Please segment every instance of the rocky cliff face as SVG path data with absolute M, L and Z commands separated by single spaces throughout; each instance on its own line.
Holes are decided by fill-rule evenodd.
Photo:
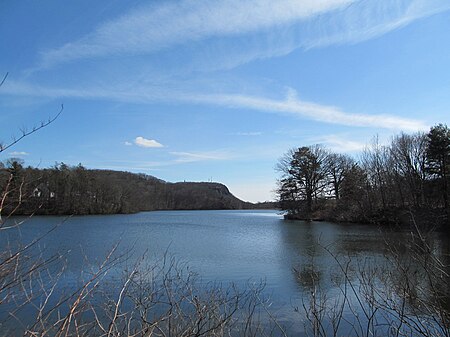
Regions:
M 167 197 L 173 202 L 169 205 L 169 209 L 236 209 L 249 208 L 252 204 L 244 202 L 232 195 L 225 185 L 218 183 L 208 183 L 202 182 L 198 183 L 194 182 L 186 183 L 180 183 L 168 184 L 170 187 Z

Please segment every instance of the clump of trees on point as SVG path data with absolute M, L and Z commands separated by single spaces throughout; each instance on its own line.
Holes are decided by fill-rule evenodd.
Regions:
M 364 149 L 357 160 L 349 155 L 334 153 L 320 145 L 305 146 L 290 150 L 278 161 L 277 170 L 282 173 L 278 183 L 277 195 L 281 209 L 287 211 L 287 217 L 304 219 L 327 218 L 331 220 L 356 221 L 373 221 L 389 215 L 391 211 L 399 209 L 421 211 L 430 211 L 448 220 L 449 204 L 450 155 L 450 130 L 444 123 L 432 127 L 428 133 L 419 132 L 412 134 L 402 133 L 394 137 L 389 145 L 382 145 L 376 136 L 371 144 Z

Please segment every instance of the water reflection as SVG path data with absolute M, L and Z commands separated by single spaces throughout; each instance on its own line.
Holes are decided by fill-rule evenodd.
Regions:
M 197 212 L 153 212 L 128 215 L 74 217 L 40 242 L 39 248 L 45 256 L 64 254 L 67 262 L 65 274 L 60 281 L 61 288 L 69 289 L 81 285 L 83 279 L 80 275 L 88 276 L 94 265 L 101 263 L 115 243 L 120 242 L 118 254 L 126 253 L 125 264 L 117 265 L 108 276 L 108 282 L 113 285 L 123 270 L 144 254 L 149 265 L 161 258 L 167 252 L 190 265 L 190 270 L 199 273 L 202 282 L 234 283 L 242 287 L 263 280 L 266 284 L 264 296 L 271 296 L 271 309 L 294 336 L 302 333 L 306 315 L 301 309 L 304 305 L 309 309 L 312 294 L 325 295 L 315 297 L 317 309 L 323 304 L 325 310 L 333 308 L 346 296 L 346 320 L 350 322 L 341 326 L 351 330 L 352 317 L 356 313 L 362 317 L 373 309 L 374 305 L 394 308 L 393 312 L 398 312 L 401 308 L 416 315 L 423 314 L 416 309 L 425 306 L 429 312 L 435 312 L 440 308 L 449 308 L 449 293 L 448 268 L 450 262 L 448 237 L 434 233 L 424 235 L 424 241 L 408 232 L 385 231 L 376 227 L 353 224 L 336 224 L 323 222 L 283 221 L 276 211 L 201 211 Z M 29 242 L 63 219 L 58 217 L 34 217 L 24 226 L 0 238 L 0 244 L 5 245 L 18 240 L 23 243 Z M 381 324 L 383 316 L 374 316 Z M 365 303 L 360 306 L 359 299 Z M 350 300 L 353 306 L 349 309 Z
M 284 241 L 296 252 L 292 262 L 292 272 L 296 279 L 299 291 L 302 295 L 297 308 L 303 308 L 305 316 L 310 324 L 310 333 L 317 334 L 318 325 L 326 324 L 331 327 L 342 321 L 346 322 L 343 326 L 351 331 L 350 335 L 365 335 L 364 330 L 381 333 L 387 333 L 392 329 L 414 336 L 418 329 L 420 335 L 440 335 L 448 333 L 450 318 L 448 314 L 449 296 L 449 241 L 447 236 L 437 233 L 401 232 L 360 225 L 320 223 L 297 221 L 285 225 L 284 231 Z M 337 333 L 336 329 L 326 333 Z

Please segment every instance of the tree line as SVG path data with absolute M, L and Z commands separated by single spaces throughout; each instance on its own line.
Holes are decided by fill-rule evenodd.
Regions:
M 57 163 L 52 167 L 44 169 L 25 167 L 22 160 L 15 158 L 11 158 L 0 165 L 0 186 L 4 192 L 2 196 L 2 206 L 0 210 L 4 214 L 103 214 L 132 213 L 142 211 L 184 209 L 233 209 L 250 208 L 252 204 L 241 201 L 230 193 L 227 187 L 218 183 L 196 183 L 192 182 L 176 183 L 166 182 L 150 175 L 108 170 L 96 170 L 88 169 L 81 165 L 72 166 L 62 163 Z
M 450 155 L 450 129 L 445 125 L 439 124 L 432 127 L 428 133 L 420 132 L 412 134 L 401 133 L 395 136 L 388 145 L 381 145 L 377 136 L 360 154 L 357 159 L 345 154 L 334 153 L 320 145 L 306 146 L 290 150 L 278 161 L 277 170 L 282 174 L 278 181 L 277 193 L 281 209 L 286 210 L 288 218 L 312 219 L 317 218 L 346 221 L 366 221 L 389 220 L 389 216 L 400 215 L 399 210 L 407 210 L 441 217 L 440 222 L 448 221 L 449 205 Z

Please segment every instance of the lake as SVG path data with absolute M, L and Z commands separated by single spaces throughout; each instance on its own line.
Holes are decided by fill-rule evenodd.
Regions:
M 43 235 L 57 225 L 56 229 L 44 236 L 33 249 L 46 257 L 60 254 L 64 256 L 65 271 L 58 284 L 59 289 L 76 288 L 80 282 L 80 276 L 102 262 L 114 246 L 117 245 L 116 256 L 126 251 L 126 261 L 113 267 L 107 276 L 110 286 L 120 276 L 125 264 L 128 268 L 143 255 L 148 265 L 161 260 L 166 254 L 187 265 L 198 275 L 200 282 L 207 284 L 213 282 L 225 285 L 233 283 L 242 288 L 264 281 L 263 295 L 270 298 L 270 310 L 290 335 L 301 335 L 305 333 L 305 315 L 302 311 L 304 303 L 309 304 L 315 289 L 319 289 L 329 297 L 339 296 L 346 280 L 360 286 L 356 271 L 367 266 L 383 266 L 387 258 L 393 254 L 398 257 L 409 253 L 398 248 L 398 243 L 410 240 L 410 232 L 382 231 L 375 226 L 321 222 L 285 221 L 279 212 L 270 210 L 229 210 L 225 211 L 161 211 L 124 215 L 75 216 L 71 217 L 37 216 L 31 218 L 15 229 L 2 231 L 1 245 L 12 244 L 19 239 L 23 244 Z M 434 233 L 429 241 L 433 256 L 445 257 L 448 251 L 448 240 Z M 343 266 L 350 266 L 347 279 L 340 273 Z M 396 243 L 390 248 L 386 247 L 385 241 Z M 11 221 L 19 221 L 25 218 L 15 218 Z M 351 325 L 346 327 L 351 335 Z

